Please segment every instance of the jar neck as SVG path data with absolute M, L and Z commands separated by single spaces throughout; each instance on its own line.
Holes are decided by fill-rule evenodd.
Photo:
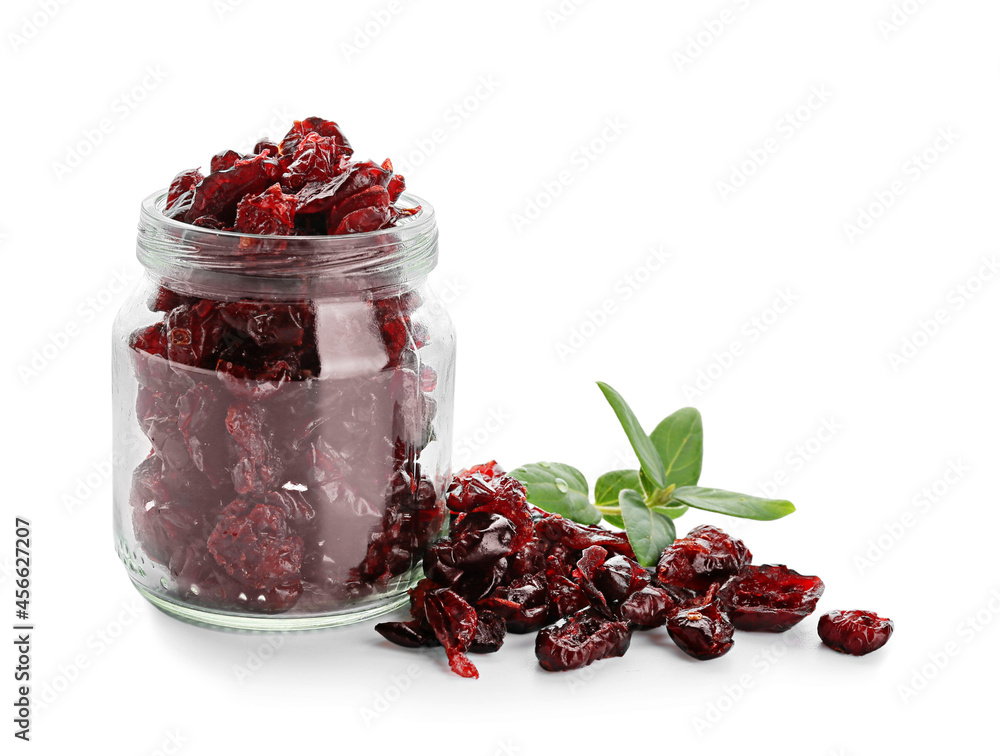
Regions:
M 182 292 L 206 297 L 306 299 L 374 293 L 379 294 L 415 287 L 436 266 L 438 235 L 433 208 L 413 195 L 403 194 L 397 204 L 403 207 L 422 207 L 415 215 L 401 219 L 395 227 L 373 232 L 335 236 L 259 236 L 203 228 L 169 219 L 162 212 L 166 199 L 165 190 L 148 197 L 142 204 L 137 241 L 137 257 L 150 276 Z

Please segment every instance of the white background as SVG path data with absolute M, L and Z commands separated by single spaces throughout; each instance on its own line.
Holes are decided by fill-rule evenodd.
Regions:
M 964 751 L 995 718 L 1000 588 L 996 565 L 997 351 L 998 50 L 999 5 L 987 0 L 629 2 L 292 2 L 181 0 L 167 2 L 6 0 L 0 18 L 2 181 L 4 467 L 3 604 L 11 606 L 13 515 L 33 520 L 35 721 L 30 749 L 43 753 L 151 754 L 186 754 L 283 752 L 520 754 L 614 752 L 868 754 Z M 820 609 L 871 608 L 896 620 L 896 634 L 884 650 L 864 659 L 841 657 L 819 646 L 813 616 L 784 637 L 740 634 L 730 655 L 700 664 L 682 657 L 662 630 L 636 635 L 627 656 L 579 672 L 549 675 L 537 668 L 530 637 L 512 637 L 499 654 L 475 658 L 482 679 L 468 682 L 448 673 L 441 653 L 422 655 L 387 646 L 368 626 L 280 638 L 207 631 L 169 619 L 141 601 L 114 554 L 110 517 L 109 332 L 113 314 L 139 275 L 133 238 L 141 198 L 224 147 L 243 147 L 310 114 L 338 120 L 362 158 L 390 158 L 439 213 L 442 254 L 434 285 L 447 297 L 460 336 L 455 463 L 497 458 L 508 468 L 543 458 L 575 464 L 590 477 L 636 462 L 593 381 L 607 380 L 627 397 L 647 427 L 685 403 L 701 408 L 707 432 L 703 484 L 791 498 L 799 512 L 777 523 L 736 523 L 759 562 L 781 561 L 827 581 Z M 1 673 L 3 702 L 14 695 L 10 668 Z M 678 521 L 681 532 L 706 520 L 695 512 Z M 2 737 L 10 744 L 12 711 L 6 709 Z M 651 248 L 670 259 L 651 267 Z

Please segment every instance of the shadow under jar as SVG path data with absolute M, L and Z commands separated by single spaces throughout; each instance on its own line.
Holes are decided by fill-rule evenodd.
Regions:
M 425 281 L 437 260 L 437 231 L 432 207 L 407 194 L 399 204 L 423 209 L 387 230 L 350 235 L 317 237 L 255 236 L 196 227 L 164 217 L 165 191 L 143 202 L 136 249 L 147 275 L 117 316 L 114 328 L 114 528 L 118 552 L 138 590 L 157 607 L 182 619 L 231 628 L 270 630 L 318 628 L 364 620 L 400 606 L 419 576 L 423 552 L 447 527 L 443 493 L 450 476 L 455 340 L 451 321 Z

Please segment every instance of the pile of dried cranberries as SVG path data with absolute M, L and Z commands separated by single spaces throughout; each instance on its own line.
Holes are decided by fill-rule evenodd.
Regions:
M 403 176 L 394 173 L 391 162 L 352 161 L 353 150 L 336 123 L 314 117 L 296 122 L 279 144 L 261 140 L 249 156 L 228 149 L 213 156 L 207 177 L 198 168 L 180 172 L 170 184 L 165 212 L 168 217 L 206 228 L 261 235 L 336 235 L 373 231 L 392 226 L 401 216 L 414 214 L 420 208 L 400 208 L 395 205 L 406 186 Z
M 732 649 L 734 630 L 783 632 L 813 613 L 825 587 L 820 577 L 802 575 L 782 565 L 755 565 L 745 544 L 713 526 L 699 526 L 664 551 L 656 569 L 647 570 L 638 563 L 625 534 L 581 524 L 541 511 L 527 502 L 523 486 L 492 462 L 458 473 L 446 495 L 452 522 L 450 536 L 431 546 L 424 557 L 425 578 L 410 592 L 410 621 L 379 623 L 375 629 L 389 641 L 405 647 L 444 646 L 452 670 L 464 677 L 479 677 L 467 654 L 497 652 L 507 633 L 538 633 L 534 651 L 542 668 L 552 671 L 576 669 L 605 658 L 621 656 L 628 650 L 633 631 L 664 627 L 680 649 L 697 660 L 716 659 Z M 871 613 L 847 612 L 824 616 L 820 629 L 825 644 L 856 656 L 882 646 L 892 629 L 889 620 L 857 618 Z
M 437 373 L 419 354 L 430 338 L 415 314 L 423 302 L 416 290 L 394 291 L 370 297 L 356 306 L 310 300 L 224 299 L 174 290 L 172 280 L 162 280 L 147 304 L 156 321 L 133 332 L 128 344 L 138 386 L 135 416 L 152 449 L 133 472 L 130 499 L 134 535 L 145 556 L 165 569 L 173 598 L 215 609 L 268 614 L 330 612 L 386 590 L 422 560 L 426 548 L 441 534 L 446 514 L 432 475 L 421 468 L 420 455 L 432 439 Z M 165 213 L 175 219 L 202 227 L 254 234 L 305 235 L 354 233 L 381 229 L 418 210 L 393 207 L 405 185 L 388 163 L 351 162 L 351 147 L 334 122 L 312 117 L 296 123 L 279 144 L 260 142 L 250 156 L 227 150 L 214 156 L 207 177 L 197 170 L 183 171 L 171 183 Z M 338 354 L 321 354 L 321 318 L 336 321 L 340 338 L 365 345 L 379 368 L 338 377 Z

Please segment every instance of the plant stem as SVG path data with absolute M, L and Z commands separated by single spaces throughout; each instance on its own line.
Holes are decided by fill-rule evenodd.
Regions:
M 595 505 L 598 510 L 603 514 L 621 515 L 621 510 L 620 506 L 614 505 L 615 506 L 607 505 Z

